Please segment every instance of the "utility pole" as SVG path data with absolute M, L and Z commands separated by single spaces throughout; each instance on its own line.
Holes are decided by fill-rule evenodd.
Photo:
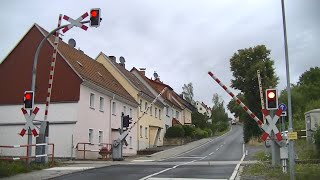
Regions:
M 287 39 L 286 24 L 285 13 L 284 0 L 281 0 L 282 10 L 283 27 L 284 33 L 284 40 L 285 52 L 286 68 L 287 86 L 288 104 L 288 109 L 289 125 L 288 132 L 293 132 L 292 113 L 291 91 L 290 79 L 289 66 L 288 48 Z M 294 170 L 294 164 L 295 166 L 294 157 L 294 144 L 293 140 L 290 139 L 289 142 L 289 161 L 290 175 L 290 179 L 293 180 L 295 179 Z

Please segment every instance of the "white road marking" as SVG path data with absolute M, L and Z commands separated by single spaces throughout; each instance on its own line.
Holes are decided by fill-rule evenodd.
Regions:
M 132 160 L 134 161 L 130 161 L 133 162 L 151 162 L 155 160 Z
M 220 147 L 223 147 L 223 144 L 221 144 Z
M 232 175 L 229 180 L 235 180 L 236 176 L 238 172 L 238 170 L 245 157 L 245 155 L 244 153 L 241 159 L 236 166 Z M 243 145 L 243 149 L 245 149 L 244 144 Z
M 218 148 L 215 150 L 218 151 L 220 149 Z
M 202 179 L 194 178 L 150 178 L 147 180 L 228 180 L 226 179 L 204 179 L 200 178 Z
M 196 160 L 195 160 L 174 166 L 172 168 L 168 168 L 158 172 L 144 177 L 138 180 L 143 180 L 150 179 L 152 177 L 167 171 L 173 169 L 182 165 L 186 165 L 191 163 L 197 161 L 207 158 L 207 156 L 204 157 L 200 159 Z M 180 156 L 187 153 L 191 152 L 197 149 L 214 141 L 221 138 L 226 135 L 230 133 L 232 130 L 232 126 L 228 133 L 226 133 L 221 136 L 220 136 L 205 143 L 195 148 L 183 153 L 179 154 L 178 155 L 180 155 Z M 175 158 L 177 155 L 175 155 L 174 156 L 170 158 L 164 159 L 161 161 L 167 160 L 173 158 Z M 219 148 L 218 149 L 219 151 Z
M 174 156 L 164 159 L 160 160 L 163 161 L 174 158 L 179 155 L 180 156 L 186 154 L 195 150 L 210 143 L 215 141 L 227 135 L 231 132 L 233 128 L 231 127 L 229 131 L 226 133 L 220 136 L 205 143 L 199 146 L 195 147 L 195 148 L 180 154 L 172 155 Z
M 202 158 L 204 157 L 199 157 L 193 156 L 195 157 L 175 157 L 178 159 L 193 159 Z
M 91 169 L 95 167 L 53 167 L 55 168 L 43 169 L 46 170 L 61 171 L 66 170 L 70 171 L 71 170 L 82 170 Z
M 210 155 L 214 154 L 214 152 L 212 152 L 208 155 Z

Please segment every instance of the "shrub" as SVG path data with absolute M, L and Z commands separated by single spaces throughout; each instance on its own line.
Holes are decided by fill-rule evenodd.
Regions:
M 204 131 L 206 131 L 208 134 L 208 136 L 213 136 L 213 133 L 211 129 L 207 128 L 205 128 Z
M 228 123 L 226 122 L 222 122 L 218 124 L 217 129 L 219 132 L 225 131 L 228 127 Z
M 196 128 L 194 126 L 188 125 L 183 125 L 184 132 L 185 132 L 184 136 L 186 137 L 190 137 L 193 138 L 194 136 L 194 132 Z
M 198 139 L 204 138 L 208 137 L 208 132 L 204 130 L 199 129 L 201 128 L 196 128 L 194 132 L 194 137 Z
M 185 133 L 184 128 L 180 125 L 175 125 L 167 129 L 165 136 L 167 138 L 173 138 L 180 137 L 184 137 Z

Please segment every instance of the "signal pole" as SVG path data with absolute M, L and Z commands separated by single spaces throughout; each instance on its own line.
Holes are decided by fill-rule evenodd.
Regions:
M 284 0 L 281 0 L 282 10 L 283 25 L 284 35 L 285 56 L 286 64 L 286 68 L 287 86 L 288 106 L 288 110 L 289 124 L 288 132 L 293 132 L 292 113 L 291 91 L 290 76 L 289 69 L 289 65 L 288 48 L 287 39 L 286 24 L 285 13 Z M 290 179 L 293 180 L 295 179 L 294 170 L 294 164 L 295 166 L 294 157 L 294 145 L 293 140 L 289 140 L 289 161 L 290 175 Z

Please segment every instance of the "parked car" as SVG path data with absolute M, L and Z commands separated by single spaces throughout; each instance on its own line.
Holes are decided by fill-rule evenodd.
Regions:
M 236 125 L 236 121 L 234 120 L 232 120 L 231 123 L 232 125 Z

